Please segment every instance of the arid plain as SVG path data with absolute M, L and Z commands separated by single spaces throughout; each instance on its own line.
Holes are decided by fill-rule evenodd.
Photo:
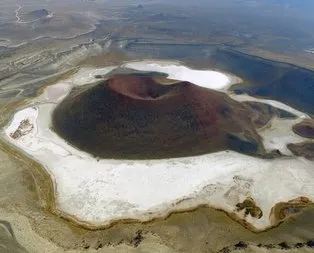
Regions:
M 1 2 L 0 53 L 0 115 L 1 132 L 4 133 L 16 112 L 26 107 L 59 102 L 68 91 L 64 89 L 49 93 L 46 87 L 69 80 L 82 85 L 72 92 L 81 92 L 99 82 L 92 77 L 106 73 L 94 70 L 120 66 L 131 62 L 154 61 L 170 61 L 199 70 L 215 70 L 237 78 L 237 84 L 226 91 L 229 96 L 237 101 L 249 103 L 247 97 L 252 98 L 251 107 L 256 102 L 279 101 L 270 104 L 274 107 L 255 106 L 256 111 L 262 115 L 255 123 L 263 127 L 259 134 L 263 137 L 265 149 L 279 150 L 265 159 L 285 160 L 287 153 L 310 170 L 313 157 L 312 139 L 314 106 L 312 98 L 314 90 L 314 55 L 307 51 L 314 44 L 313 32 L 305 17 L 296 20 L 293 11 L 281 14 L 280 6 L 262 6 L 265 11 L 260 13 L 261 6 L 248 5 L 245 0 L 237 3 L 230 1 L 211 1 L 203 8 L 188 1 L 170 5 L 163 1 L 72 1 L 49 2 L 27 1 L 20 4 L 7 1 Z M 306 198 L 278 203 L 274 211 L 277 222 L 262 232 L 252 226 L 224 208 L 214 208 L 205 204 L 179 210 L 142 222 L 134 220 L 115 221 L 108 227 L 87 226 L 64 215 L 56 209 L 55 189 L 50 176 L 40 162 L 2 137 L 0 144 L 0 252 L 185 252 L 282 252 L 312 252 L 314 241 L 314 211 L 311 200 Z M 240 203 L 239 207 L 249 212 L 258 207 L 253 201 Z M 307 142 L 287 149 L 284 144 L 297 143 Z M 289 131 L 289 138 L 285 139 L 280 134 Z M 298 82 L 299 90 L 293 89 L 293 82 Z M 282 124 L 280 117 L 287 119 L 288 124 Z M 308 189 L 313 186 L 309 177 Z M 279 120 L 269 120 L 276 116 Z M 159 71 L 153 68 L 146 71 Z M 290 118 L 292 113 L 297 119 Z

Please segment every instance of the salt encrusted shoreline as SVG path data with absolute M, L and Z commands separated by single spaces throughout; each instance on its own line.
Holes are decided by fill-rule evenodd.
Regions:
M 240 78 L 228 74 L 210 70 L 197 70 L 193 69 L 183 66 L 178 63 L 173 63 L 169 65 L 169 62 L 164 62 L 160 61 L 158 62 L 146 61 L 140 62 L 131 62 L 123 65 L 123 67 L 143 71 L 154 71 L 168 74 L 168 78 L 170 79 L 182 81 L 188 81 L 202 87 L 218 90 L 226 90 L 232 85 L 236 83 L 241 82 Z M 210 82 L 207 81 L 210 80 Z
M 249 197 L 253 198 L 257 205 L 263 212 L 263 216 L 259 219 L 247 215 L 244 219 L 254 227 L 261 230 L 273 225 L 270 216 L 272 207 L 280 202 L 284 202 L 303 196 L 314 200 L 314 185 L 312 181 L 314 174 L 314 163 L 301 158 L 284 158 L 273 160 L 265 160 L 240 154 L 230 151 L 226 151 L 193 157 L 140 161 L 102 159 L 98 160 L 88 154 L 78 150 L 68 144 L 50 129 L 52 112 L 56 106 L 69 92 L 72 87 L 94 82 L 95 73 L 109 73 L 115 66 L 100 70 L 82 70 L 72 78 L 47 88 L 43 94 L 35 100 L 39 103 L 16 113 L 5 131 L 5 139 L 16 146 L 43 165 L 52 177 L 55 188 L 57 210 L 80 222 L 94 226 L 104 226 L 121 219 L 133 219 L 145 221 L 167 214 L 172 211 L 188 209 L 204 204 L 230 212 L 235 212 L 240 219 L 244 217 L 244 211 L 236 212 L 236 205 Z M 150 71 L 163 71 L 168 73 L 170 78 L 191 81 L 198 85 L 216 89 L 224 89 L 230 85 L 230 79 L 222 73 L 210 71 L 204 71 L 196 78 L 196 72 L 183 66 L 164 65 L 152 64 L 147 67 L 148 62 L 138 63 L 124 64 L 125 67 Z M 287 140 L 285 135 L 279 135 L 276 146 L 284 155 L 287 151 L 285 145 Z M 282 103 L 274 102 L 278 105 L 302 118 L 307 116 Z M 276 123 L 274 127 L 279 128 L 288 121 L 275 119 Z M 25 133 L 20 123 L 26 120 L 32 127 L 26 127 Z M 262 135 L 271 136 L 271 129 L 264 129 Z M 212 86 L 208 86 L 204 79 L 213 78 Z M 11 138 L 17 130 L 22 131 L 18 138 Z M 290 141 L 299 141 L 295 135 Z M 261 101 L 272 104 L 265 99 Z M 287 136 L 292 135 L 289 130 Z M 288 131 L 284 127 L 282 131 Z M 241 100 L 245 100 L 242 95 Z

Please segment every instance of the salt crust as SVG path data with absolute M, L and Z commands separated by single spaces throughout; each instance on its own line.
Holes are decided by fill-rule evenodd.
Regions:
M 168 74 L 168 78 L 173 80 L 186 81 L 196 84 L 199 86 L 216 90 L 220 90 L 228 88 L 232 81 L 232 79 L 228 75 L 216 71 L 206 70 L 196 70 L 189 68 L 185 66 L 173 64 L 169 65 L 169 63 L 165 62 L 157 62 L 143 61 L 141 62 L 133 62 L 125 64 L 124 67 L 137 70 L 144 71 L 154 71 Z
M 314 163 L 304 159 L 295 157 L 272 160 L 264 160 L 244 155 L 231 151 L 225 151 L 199 156 L 180 158 L 138 161 L 105 159 L 98 160 L 86 153 L 76 149 L 68 144 L 51 130 L 51 114 L 56 106 L 68 93 L 73 86 L 93 82 L 93 74 L 98 73 L 104 74 L 111 71 L 114 67 L 100 70 L 93 70 L 83 69 L 72 78 L 47 88 L 45 92 L 36 100 L 37 104 L 18 111 L 4 131 L 6 140 L 11 143 L 43 165 L 51 175 L 55 186 L 56 202 L 57 209 L 78 221 L 95 226 L 109 225 L 113 221 L 124 219 L 137 219 L 143 221 L 165 215 L 171 211 L 190 208 L 205 204 L 231 212 L 236 212 L 236 204 L 251 196 L 262 210 L 264 215 L 261 219 L 256 219 L 249 216 L 244 218 L 257 229 L 264 229 L 272 225 L 270 214 L 271 209 L 276 203 L 293 199 L 302 196 L 314 199 Z M 145 69 L 141 63 L 129 63 L 125 67 L 151 71 L 163 71 L 169 74 L 170 78 L 190 81 L 201 86 L 206 86 L 205 80 L 212 80 L 210 88 L 222 89 L 228 85 L 228 77 L 220 72 L 217 80 L 214 73 L 201 73 L 182 66 L 171 65 L 168 69 L 163 65 L 151 65 Z M 278 134 L 281 138 L 275 139 L 274 147 L 279 149 L 283 154 L 287 153 L 286 147 L 287 137 L 292 135 L 290 127 L 282 127 L 284 120 L 276 119 L 272 122 L 277 130 L 275 135 L 268 129 L 264 129 L 262 135 L 265 140 L 266 147 L 273 148 L 268 142 Z M 18 129 L 23 120 L 28 120 L 34 127 L 26 133 L 15 139 L 10 136 Z M 262 100 L 262 102 L 279 105 L 289 111 L 298 115 L 300 119 L 308 116 L 277 101 Z M 234 99 L 245 100 L 244 96 L 238 97 L 234 95 Z M 300 141 L 295 136 L 288 141 Z M 243 219 L 243 213 L 236 214 Z M 249 96 L 248 100 L 255 100 Z

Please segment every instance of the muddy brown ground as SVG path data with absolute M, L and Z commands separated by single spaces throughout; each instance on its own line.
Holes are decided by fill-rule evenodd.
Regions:
M 299 143 L 295 144 L 291 143 L 287 145 L 287 146 L 292 153 L 297 156 L 301 156 L 304 157 L 309 160 L 314 160 L 314 141 L 306 141 Z
M 314 119 L 307 119 L 293 126 L 293 132 L 303 137 L 311 139 L 314 139 Z

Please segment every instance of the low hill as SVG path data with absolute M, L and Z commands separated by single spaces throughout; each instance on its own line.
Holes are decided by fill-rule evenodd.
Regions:
M 228 149 L 250 154 L 258 154 L 263 152 L 260 138 L 256 131 L 252 120 L 254 112 L 251 108 L 239 102 L 234 101 L 224 94 L 216 91 L 203 88 L 188 82 L 180 82 L 169 85 L 160 84 L 150 76 L 136 75 L 119 75 L 111 78 L 89 89 L 67 98 L 55 109 L 53 116 L 53 127 L 58 134 L 73 145 L 98 157 L 107 158 L 144 158 L 164 158 L 196 155 Z

